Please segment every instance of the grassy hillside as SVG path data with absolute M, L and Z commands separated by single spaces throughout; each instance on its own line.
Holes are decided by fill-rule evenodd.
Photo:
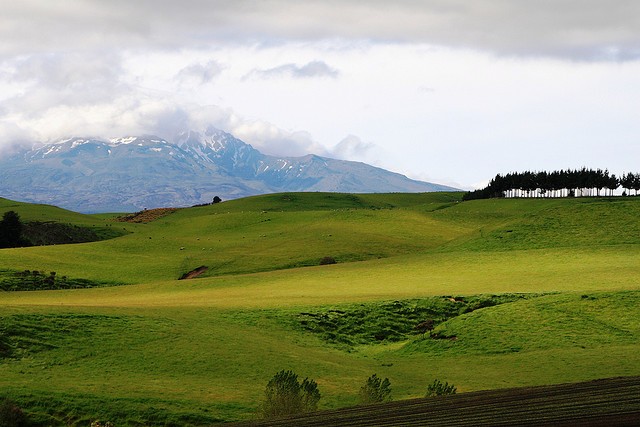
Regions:
M 82 244 L 0 250 L 0 264 L 4 269 L 51 271 L 73 278 L 131 285 L 59 291 L 0 292 L 0 389 L 24 406 L 35 419 L 85 424 L 92 419 L 112 420 L 120 424 L 196 425 L 254 417 L 267 381 L 281 368 L 318 381 L 323 409 L 355 404 L 359 388 L 372 372 L 391 379 L 394 399 L 420 397 L 435 378 L 454 383 L 460 392 L 559 383 L 640 374 L 640 271 L 637 267 L 640 254 L 640 199 L 487 200 L 459 203 L 459 193 L 352 195 L 317 193 L 261 196 L 179 211 L 146 224 L 117 223 L 104 216 L 85 216 L 45 206 L 23 205 L 2 200 L 2 208 L 17 210 L 23 218 L 49 218 L 74 224 L 92 224 L 127 230 L 128 234 L 111 240 Z M 433 338 L 414 331 L 415 324 L 428 318 L 438 319 Z M 210 268 L 201 278 L 177 281 L 182 274 L 202 265 Z M 323 257 L 333 257 L 338 264 L 319 265 Z

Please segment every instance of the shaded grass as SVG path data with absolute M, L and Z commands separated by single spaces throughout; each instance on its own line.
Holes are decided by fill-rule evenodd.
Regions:
M 209 425 L 223 421 L 210 414 L 209 408 L 200 406 L 198 402 L 147 398 L 112 398 L 82 394 L 41 392 L 32 392 L 25 394 L 18 392 L 9 392 L 10 396 L 29 409 L 29 421 L 35 425 L 52 426 L 88 426 L 94 421 L 111 422 L 117 425 L 157 425 L 178 427 L 183 426 L 194 426 Z M 226 409 L 223 404 L 216 407 L 222 413 L 238 409 L 234 407 Z
M 37 270 L 13 271 L 15 270 L 0 269 L 0 291 L 25 291 L 48 290 L 75 289 L 81 289 L 97 287 L 112 286 L 122 285 L 122 283 L 104 282 L 79 278 L 69 278 L 66 276 L 57 274 L 56 272 L 42 272 Z

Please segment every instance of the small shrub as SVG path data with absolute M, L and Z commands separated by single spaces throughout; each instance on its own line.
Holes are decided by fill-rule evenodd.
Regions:
M 435 323 L 433 319 L 429 319 L 417 324 L 414 328 L 414 330 L 418 331 L 419 333 L 424 334 L 434 329 Z
M 361 404 L 370 404 L 387 402 L 391 400 L 391 391 L 390 382 L 387 377 L 382 380 L 375 373 L 366 380 L 366 381 L 363 387 L 360 388 L 359 399 Z
M 289 370 L 286 371 L 282 370 L 276 374 L 268 383 L 265 390 L 265 400 L 261 408 L 263 418 L 273 418 L 297 414 L 307 412 L 315 411 L 321 396 L 315 381 L 305 378 L 301 384 L 298 380 L 298 375 Z
M 336 264 L 337 262 L 333 257 L 327 256 L 325 257 L 323 257 L 320 261 L 320 265 L 325 265 Z
M 19 406 L 18 408 L 16 403 L 9 399 L 4 398 L 0 398 L 0 427 L 21 427 L 28 426 L 28 421 L 26 416 Z
M 425 397 L 431 397 L 456 394 L 457 388 L 453 385 L 449 385 L 446 381 L 444 384 L 440 381 L 437 378 L 434 382 L 427 387 L 427 391 Z
M 314 380 L 310 380 L 306 377 L 301 384 L 302 400 L 302 407 L 304 412 L 309 412 L 316 411 L 321 395 L 318 389 L 317 384 Z

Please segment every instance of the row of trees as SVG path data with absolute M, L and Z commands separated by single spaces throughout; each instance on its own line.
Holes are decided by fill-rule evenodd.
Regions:
M 300 382 L 297 374 L 291 371 L 281 370 L 268 383 L 265 390 L 265 399 L 260 408 L 262 417 L 267 418 L 274 418 L 316 411 L 321 395 L 315 381 L 307 378 Z M 391 384 L 387 377 L 383 379 L 374 374 L 366 380 L 359 392 L 359 404 L 371 404 L 387 402 L 391 400 Z M 433 383 L 428 386 L 425 397 L 430 397 L 455 394 L 457 390 L 455 386 L 443 383 L 436 379 Z
M 481 199 L 503 197 L 570 197 L 612 195 L 621 186 L 624 190 L 623 195 L 631 194 L 632 189 L 637 195 L 640 188 L 640 174 L 630 172 L 619 177 L 614 174 L 610 174 L 608 170 L 583 168 L 578 170 L 564 170 L 549 172 L 544 171 L 538 172 L 517 172 L 504 175 L 497 174 L 485 188 L 468 192 L 463 196 L 463 200 Z

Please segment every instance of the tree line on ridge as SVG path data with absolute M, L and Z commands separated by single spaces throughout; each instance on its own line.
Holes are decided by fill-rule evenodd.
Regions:
M 523 172 L 513 172 L 505 175 L 497 174 L 485 188 L 467 192 L 463 197 L 464 200 L 510 197 L 566 197 L 613 196 L 615 191 L 620 187 L 624 188 L 623 196 L 630 195 L 632 189 L 637 196 L 640 187 L 640 174 L 629 172 L 618 177 L 614 174 L 610 174 L 608 170 L 583 168 L 578 170 L 564 170 L 549 172 L 544 171 L 536 172 L 529 171 Z

